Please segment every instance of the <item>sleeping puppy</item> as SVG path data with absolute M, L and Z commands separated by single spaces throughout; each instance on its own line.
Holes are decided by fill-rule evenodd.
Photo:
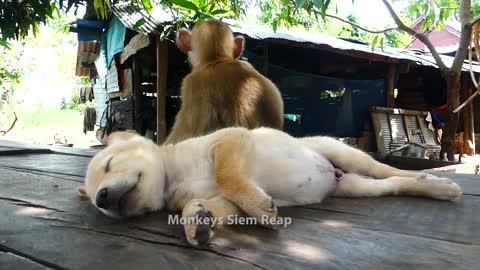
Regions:
M 405 195 L 420 196 L 443 200 L 453 200 L 460 197 L 462 192 L 459 186 L 450 180 L 431 175 L 400 170 L 378 162 L 365 153 L 329 137 L 294 138 L 283 132 L 267 128 L 248 130 L 244 128 L 226 128 L 205 136 L 189 139 L 175 145 L 158 146 L 153 142 L 136 134 L 124 132 L 113 133 L 108 139 L 109 146 L 100 152 L 91 160 L 86 173 L 85 185 L 78 188 L 80 194 L 89 198 L 100 211 L 112 217 L 128 217 L 162 209 L 181 210 L 183 218 L 196 218 L 205 217 L 218 219 L 243 215 L 256 218 L 261 225 L 269 227 L 277 216 L 277 206 L 288 206 L 318 203 L 328 196 L 371 197 L 390 195 Z M 184 225 L 187 240 L 193 245 L 206 244 L 212 238 L 215 225 L 198 222 L 190 222 Z

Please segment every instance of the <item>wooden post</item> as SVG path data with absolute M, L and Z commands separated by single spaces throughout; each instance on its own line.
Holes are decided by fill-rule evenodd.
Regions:
M 264 60 L 263 75 L 268 77 L 269 65 L 269 56 L 270 52 L 269 51 L 269 47 L 268 42 L 265 41 L 264 44 L 264 52 L 263 50 L 264 56 Z
M 167 86 L 168 64 L 168 45 L 167 41 L 161 40 L 159 35 L 156 35 L 156 42 L 157 76 L 157 101 L 156 105 L 157 115 L 157 135 L 156 139 L 157 144 L 161 144 L 166 138 L 167 129 L 166 122 L 166 104 Z
M 133 63 L 133 85 L 134 107 L 134 128 L 137 133 L 142 134 L 142 127 L 143 129 L 142 120 L 140 117 L 142 114 L 142 95 L 143 95 L 141 87 L 142 83 L 142 74 L 139 61 L 138 60 L 138 56 L 134 54 Z
M 388 69 L 386 81 L 387 81 L 387 107 L 394 108 L 395 106 L 394 88 L 394 84 L 396 72 L 396 65 L 391 63 L 390 65 L 389 63 Z
M 474 103 L 470 102 L 463 108 L 461 112 L 464 130 L 463 138 L 464 144 L 463 151 L 461 152 L 471 155 L 475 155 L 475 142 L 474 125 L 474 121 L 473 104 Z M 465 100 L 470 97 L 473 93 L 472 86 L 468 77 L 462 76 L 461 84 L 462 100 Z M 471 144 L 468 143 L 471 142 Z

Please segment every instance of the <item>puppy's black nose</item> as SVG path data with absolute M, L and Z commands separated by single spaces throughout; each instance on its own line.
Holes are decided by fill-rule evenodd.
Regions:
M 97 207 L 105 209 L 108 209 L 109 205 L 108 200 L 108 188 L 103 188 L 97 192 L 96 199 L 96 203 Z

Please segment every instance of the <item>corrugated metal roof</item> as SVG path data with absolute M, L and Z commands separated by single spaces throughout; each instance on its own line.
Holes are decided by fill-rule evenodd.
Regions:
M 283 28 L 278 28 L 276 32 L 269 26 L 243 22 L 235 20 L 227 19 L 223 20 L 230 25 L 233 32 L 247 36 L 253 39 L 261 40 L 280 41 L 287 42 L 291 45 L 306 44 L 314 48 L 327 49 L 348 55 L 372 59 L 377 61 L 396 62 L 401 61 L 412 62 L 424 66 L 428 66 L 438 68 L 433 57 L 429 53 L 416 51 L 412 51 L 389 47 L 384 47 L 383 52 L 379 47 L 372 52 L 371 45 L 348 41 L 320 33 L 312 33 L 296 31 Z M 147 34 L 160 31 L 159 26 L 167 22 L 171 22 L 174 20 L 173 16 L 165 11 L 159 6 L 155 7 L 153 11 L 147 12 L 138 4 L 134 5 L 129 1 L 124 0 L 110 5 L 113 12 L 125 26 L 140 33 Z M 442 59 L 447 66 L 451 66 L 453 62 L 453 57 L 442 55 Z M 138 28 L 133 27 L 142 17 L 146 22 Z M 475 62 L 473 69 L 475 73 L 480 73 L 480 68 L 479 64 Z M 469 70 L 469 64 L 464 64 L 463 70 Z
M 152 11 L 148 12 L 138 3 L 133 3 L 129 0 L 122 0 L 115 3 L 109 3 L 111 9 L 114 14 L 126 27 L 136 31 L 140 33 L 147 34 L 160 31 L 159 27 L 164 23 L 173 21 L 173 16 L 168 13 L 159 6 L 155 6 Z M 144 24 L 137 28 L 134 27 L 137 22 L 142 19 L 145 20 Z
M 430 53 L 421 51 L 409 50 L 384 46 L 383 51 L 379 48 L 376 48 L 373 53 L 371 45 L 352 42 L 320 33 L 312 33 L 296 31 L 283 28 L 278 28 L 276 32 L 269 26 L 247 23 L 234 20 L 225 20 L 230 26 L 234 32 L 247 36 L 254 39 L 275 41 L 276 40 L 283 40 L 298 43 L 310 44 L 314 47 L 328 47 L 343 52 L 361 53 L 365 56 L 383 56 L 387 58 L 413 62 L 419 65 L 438 68 L 438 66 Z M 440 55 L 446 66 L 452 66 L 454 58 L 446 55 Z M 474 72 L 480 73 L 480 66 L 478 62 L 474 62 L 473 67 Z M 465 63 L 462 70 L 469 71 L 469 64 Z

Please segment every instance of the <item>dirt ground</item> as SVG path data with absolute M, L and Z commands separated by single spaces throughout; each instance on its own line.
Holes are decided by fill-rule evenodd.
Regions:
M 25 142 L 35 144 L 51 144 L 60 143 L 73 144 L 72 147 L 79 148 L 89 148 L 93 146 L 101 144 L 95 137 L 95 131 L 90 131 L 85 134 L 84 135 L 81 124 L 77 126 L 49 128 L 31 128 L 25 129 L 18 126 L 4 136 L 0 136 L 0 139 L 4 139 Z

